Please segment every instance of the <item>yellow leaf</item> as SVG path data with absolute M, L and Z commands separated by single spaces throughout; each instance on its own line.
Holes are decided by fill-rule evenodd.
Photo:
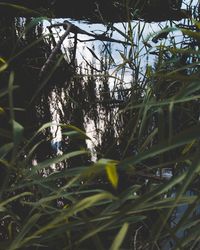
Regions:
M 182 153 L 183 155 L 189 152 L 189 151 L 192 147 L 196 141 L 197 140 L 193 140 L 192 142 L 186 145 L 182 151 Z
M 110 162 L 108 162 L 105 167 L 106 171 L 106 172 L 108 179 L 111 183 L 114 188 L 117 188 L 119 177 L 118 178 L 117 167 L 116 168 L 117 163 L 112 161 Z
M 152 77 L 153 71 L 151 66 L 149 65 L 147 65 L 146 72 L 147 78 L 148 78 Z
M 64 205 L 63 209 L 66 209 L 70 207 L 69 204 L 65 204 L 67 205 Z
M 1 57 L 0 58 L 0 72 L 4 71 L 8 66 L 7 62 Z
M 200 29 L 200 22 L 195 20 L 196 19 L 192 19 L 192 21 L 196 27 L 196 28 Z
M 198 41 L 200 41 L 200 34 L 197 32 L 185 29 L 181 29 L 181 30 L 183 34 L 193 38 L 197 40 Z
M 4 109 L 1 107 L 0 108 L 0 115 L 5 113 Z

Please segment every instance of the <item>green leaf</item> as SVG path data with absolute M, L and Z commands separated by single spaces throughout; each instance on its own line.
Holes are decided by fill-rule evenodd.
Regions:
M 63 132 L 62 135 L 70 137 L 73 137 L 80 136 L 80 133 L 76 131 L 71 131 L 67 132 Z
M 30 196 L 34 195 L 30 192 L 24 192 L 22 193 L 21 193 L 12 197 L 7 199 L 7 200 L 1 202 L 0 204 L 0 208 L 1 208 L 14 201 L 22 197 L 26 196 Z
M 14 144 L 12 142 L 10 143 L 4 144 L 4 145 L 0 147 L 0 158 L 4 158 L 4 156 L 6 156 L 12 149 Z
M 171 32 L 176 31 L 179 29 L 175 27 L 167 27 L 157 32 L 153 32 L 149 34 L 145 40 L 145 42 L 147 42 L 152 38 L 160 39 L 158 38 L 164 34 L 166 34 L 166 35 L 170 33 Z
M 78 156 L 85 154 L 88 154 L 88 151 L 82 150 L 78 151 L 75 151 L 59 156 L 56 157 L 51 159 L 48 159 L 42 162 L 35 166 L 33 166 L 30 174 L 33 175 L 38 171 L 40 171 L 46 168 L 46 167 L 50 167 L 51 165 L 56 164 L 65 160 Z
M 1 98 L 8 94 L 8 89 L 6 88 L 4 88 L 0 90 L 0 98 Z M 13 90 L 17 89 L 18 88 L 20 87 L 16 85 L 14 87 L 13 85 Z
M 189 152 L 190 150 L 196 142 L 196 139 L 195 139 L 193 140 L 192 141 L 192 142 L 186 145 L 182 151 L 182 153 L 183 155 Z
M 0 115 L 5 114 L 5 110 L 1 107 L 0 108 Z
M 62 133 L 65 135 L 69 135 L 67 136 L 74 135 L 76 131 L 76 133 L 77 133 L 83 138 L 91 140 L 91 138 L 87 136 L 87 134 L 82 130 L 75 126 L 70 124 L 71 125 L 67 124 L 69 125 L 65 124 L 61 124 L 61 127 L 73 130 L 74 131 L 64 132 Z M 68 133 L 72 132 L 71 133 L 71 134 Z
M 25 31 L 24 30 L 25 34 L 27 32 L 32 29 L 32 28 L 36 26 L 40 23 L 41 23 L 45 20 L 50 20 L 48 18 L 44 17 L 35 17 L 37 18 L 33 18 L 28 24 L 27 26 L 26 24 Z
M 23 136 L 24 127 L 20 124 L 14 120 L 13 121 L 13 137 L 14 145 L 18 145 L 21 141 Z
M 160 155 L 162 153 L 166 152 L 184 145 L 188 143 L 199 137 L 200 131 L 200 125 L 197 125 L 186 130 L 173 137 L 171 141 L 164 141 L 154 146 L 150 149 L 146 151 L 142 152 L 135 156 L 131 157 L 128 158 L 120 162 L 119 166 L 122 167 L 126 166 L 127 167 L 138 163 L 149 158 Z
M 129 226 L 128 223 L 124 223 L 122 227 L 117 235 L 114 240 L 110 248 L 110 250 L 120 250 L 121 244 L 122 246 L 123 241 L 126 236 L 128 229 Z
M 7 250 L 12 250 L 21 249 L 27 241 L 36 238 L 34 237 L 28 236 L 30 237 L 25 237 L 29 232 L 35 225 L 41 216 L 41 214 L 39 213 L 35 213 L 37 214 L 34 214 L 30 217 L 28 219 L 20 230 L 20 231 L 17 235 L 15 239 L 11 242 L 11 244 Z
M 93 206 L 97 203 L 103 200 L 114 200 L 117 198 L 110 193 L 108 192 L 103 192 L 99 194 L 92 195 L 81 200 L 76 204 L 74 205 L 72 210 L 75 215 L 76 213 L 84 210 Z
M 10 167 L 10 164 L 5 160 L 0 159 L 0 163 L 5 166 L 8 167 Z
M 28 238 L 27 239 L 26 241 L 28 241 L 38 236 L 40 236 L 50 230 L 53 229 L 60 227 L 60 223 L 65 224 L 68 218 L 77 214 L 77 213 L 97 205 L 97 203 L 103 200 L 112 200 L 117 198 L 110 193 L 108 192 L 101 192 L 103 193 L 92 195 L 90 196 L 82 199 L 75 204 L 73 206 L 62 210 L 62 213 L 61 213 L 56 217 L 48 223 L 42 227 L 41 227 Z
M 192 31 L 188 29 L 181 29 L 181 30 L 183 34 L 193 38 L 197 40 L 198 41 L 200 41 L 200 36 L 199 32 Z
M 31 9 L 23 6 L 21 5 L 14 4 L 10 3 L 2 2 L 1 1 L 0 6 L 4 6 L 10 8 L 10 9 L 14 9 L 16 11 L 25 12 L 23 13 L 28 13 L 34 16 L 41 16 L 41 13 L 37 11 Z

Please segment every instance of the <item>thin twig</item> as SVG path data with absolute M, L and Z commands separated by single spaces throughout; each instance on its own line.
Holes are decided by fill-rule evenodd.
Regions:
M 63 26 L 64 30 L 65 29 L 67 25 L 71 25 L 71 27 L 70 32 L 76 34 L 81 34 L 93 37 L 94 38 L 93 41 L 96 40 L 112 42 L 125 44 L 128 45 L 132 45 L 131 43 L 124 41 L 123 41 L 116 39 L 111 38 L 107 36 L 106 36 L 105 32 L 101 34 L 94 34 L 86 31 L 73 24 L 66 20 L 62 23 L 60 23 L 54 24 L 48 27 L 58 27 Z M 136 46 L 135 44 L 134 46 Z
M 133 240 L 134 244 L 134 250 L 137 250 L 137 238 L 138 234 L 142 227 L 141 225 L 138 229 L 136 229 L 134 236 L 134 242 Z
M 45 73 L 49 67 L 56 57 L 57 54 L 60 49 L 63 42 L 70 32 L 71 28 L 71 24 L 69 24 L 71 23 L 67 24 L 67 26 L 66 30 L 52 51 L 47 60 L 42 67 L 40 72 L 39 74 L 39 78 L 40 80 Z

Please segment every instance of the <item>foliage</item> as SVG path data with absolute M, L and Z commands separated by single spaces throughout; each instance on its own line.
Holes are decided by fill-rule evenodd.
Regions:
M 40 16 L 45 16 L 57 18 L 66 17 L 81 20 L 87 20 L 91 22 L 99 22 L 104 23 L 109 21 L 112 22 L 126 21 L 130 18 L 145 19 L 146 21 L 150 21 L 175 20 L 179 20 L 184 17 L 188 15 L 188 11 L 180 9 L 183 2 L 183 0 L 167 0 L 164 2 L 161 0 L 138 0 L 130 1 L 126 0 L 122 1 L 118 0 L 112 0 L 108 1 L 104 0 L 95 0 L 97 1 L 85 0 L 84 2 L 77 0 L 73 1 L 70 5 L 67 5 L 67 8 L 63 8 L 64 3 L 62 0 L 58 2 L 56 1 L 49 1 L 49 0 L 38 2 L 28 2 L 25 0 L 18 0 L 18 3 L 14 0 L 9 0 L 8 2 L 4 1 L 0 1 L 0 14 L 4 14 L 10 16 L 24 16 L 28 17 L 33 16 L 35 17 Z M 77 6 L 79 7 L 77 10 Z
M 199 134 L 200 130 L 199 117 L 199 36 L 198 31 L 199 23 L 193 21 L 192 28 L 170 27 L 145 39 L 142 24 L 138 23 L 138 36 L 134 37 L 134 27 L 130 21 L 123 37 L 132 45 L 120 53 L 122 60 L 115 72 L 120 72 L 122 77 L 116 84 L 120 93 L 125 93 L 124 99 L 114 98 L 109 87 L 111 64 L 113 60 L 107 44 L 101 59 L 94 52 L 93 56 L 101 62 L 102 70 L 99 78 L 97 66 L 92 64 L 86 78 L 64 60 L 60 51 L 57 60 L 49 73 L 50 78 L 42 79 L 42 86 L 37 77 L 39 70 L 30 71 L 30 66 L 38 65 L 31 60 L 25 65 L 36 79 L 32 82 L 34 91 L 30 90 L 25 97 L 25 102 L 21 102 L 20 98 L 24 93 L 25 86 L 22 75 L 18 71 L 24 64 L 22 59 L 34 59 L 42 57 L 41 66 L 45 61 L 41 48 L 50 54 L 51 43 L 42 35 L 29 28 L 21 37 L 26 46 L 18 47 L 13 55 L 4 54 L 0 60 L 2 83 L 0 94 L 0 119 L 1 123 L 0 166 L 1 180 L 0 185 L 0 234 L 1 240 L 0 249 L 86 249 L 165 249 L 199 249 L 199 221 L 197 210 L 200 198 L 198 189 L 199 181 Z M 97 157 L 96 161 L 91 161 L 91 154 L 86 146 L 86 140 L 91 140 L 84 131 L 84 117 L 93 118 L 98 129 L 99 115 L 103 110 L 105 115 L 104 132 L 101 136 L 101 144 L 96 145 Z M 53 126 L 51 112 L 49 106 L 54 99 L 54 108 L 60 115 L 60 123 L 56 126 L 62 133 L 62 150 L 60 154 L 47 149 L 53 140 L 50 130 Z M 164 39 L 159 36 L 165 32 L 168 36 L 176 30 L 182 33 L 182 38 L 178 42 L 172 39 L 165 43 L 161 42 L 158 46 L 151 46 L 151 38 Z M 154 65 L 147 64 L 142 77 L 140 52 L 144 51 L 156 55 Z M 124 85 L 123 72 L 128 67 L 134 75 L 128 90 Z M 35 120 L 27 121 L 27 110 L 37 114 Z M 170 169 L 172 177 L 167 180 L 163 173 L 165 168 Z M 183 205 L 185 210 L 179 218 L 177 212 Z M 26 102 L 31 101 L 32 109 L 27 109 Z M 69 73 L 67 81 L 63 73 L 67 69 Z M 59 110 L 58 101 L 61 102 L 63 110 Z M 101 89 L 96 86 L 98 81 L 101 81 Z M 49 99 L 52 93 L 56 93 L 54 98 Z M 182 231 L 185 235 L 184 239 L 180 236 Z M 20 39 L 17 33 L 14 39 Z M 38 34 L 39 42 L 35 42 Z M 20 59 L 22 63 L 17 68 Z M 55 78 L 59 84 L 54 84 Z M 118 33 L 116 26 L 112 26 Z M 192 196 L 187 194 L 192 191 Z

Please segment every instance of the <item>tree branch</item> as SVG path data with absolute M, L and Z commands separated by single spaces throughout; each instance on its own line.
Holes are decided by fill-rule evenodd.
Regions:
M 71 25 L 71 27 L 70 32 L 74 34 L 81 34 L 93 37 L 95 39 L 91 40 L 85 40 L 88 41 L 92 41 L 96 40 L 112 42 L 119 43 L 127 45 L 132 45 L 131 43 L 124 41 L 123 41 L 116 39 L 111 38 L 107 36 L 106 35 L 105 33 L 99 34 L 94 34 L 86 31 L 73 24 L 66 20 L 62 23 L 59 23 L 49 26 L 50 28 L 54 27 L 58 27 L 63 26 L 63 28 L 67 27 L 67 25 Z M 134 46 L 136 46 L 135 43 Z M 79 41 L 81 41 L 80 39 Z
M 67 23 L 67 27 L 64 34 L 63 34 L 58 42 L 52 51 L 50 55 L 45 63 L 41 69 L 40 73 L 39 74 L 39 79 L 43 78 L 42 77 L 49 68 L 52 63 L 55 59 L 57 54 L 60 49 L 63 42 L 70 32 L 71 28 L 71 24 L 69 23 L 68 25 Z

